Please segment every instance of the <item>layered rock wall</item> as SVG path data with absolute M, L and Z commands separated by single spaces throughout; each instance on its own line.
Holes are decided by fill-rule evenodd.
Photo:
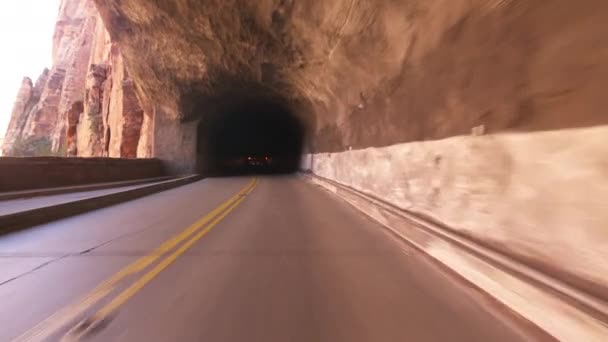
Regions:
M 2 148 L 4 155 L 41 155 L 50 154 L 64 156 L 150 157 L 152 153 L 149 143 L 152 139 L 146 138 L 138 152 L 141 129 L 145 116 L 151 116 L 151 112 L 145 114 L 135 86 L 125 69 L 118 45 L 112 43 L 92 1 L 88 0 L 62 0 L 60 7 L 53 41 L 53 68 L 44 71 L 34 87 L 29 79 L 24 80 L 13 110 L 10 122 Z
M 174 118 L 187 120 L 210 114 L 216 104 L 249 96 L 276 97 L 289 102 L 311 129 L 310 148 L 318 152 L 329 152 L 429 139 L 438 139 L 469 133 L 473 127 L 483 125 L 486 132 L 527 131 L 581 127 L 608 123 L 608 116 L 600 114 L 608 104 L 602 90 L 608 87 L 608 68 L 602 60 L 608 46 L 605 25 L 608 3 L 601 0 L 586 0 L 575 3 L 569 0 L 543 1 L 490 0 L 310 1 L 238 0 L 206 1 L 203 7 L 192 1 L 160 1 L 133 0 L 128 2 L 95 0 L 113 40 L 119 43 L 134 80 L 151 97 L 166 107 L 173 107 Z
M 13 153 L 13 149 L 21 133 L 24 129 L 27 117 L 24 113 L 30 112 L 36 100 L 33 97 L 34 91 L 34 87 L 31 79 L 26 77 L 23 80 L 13 107 L 9 124 L 5 135 L 3 141 L 2 149 L 3 155 L 8 155 Z

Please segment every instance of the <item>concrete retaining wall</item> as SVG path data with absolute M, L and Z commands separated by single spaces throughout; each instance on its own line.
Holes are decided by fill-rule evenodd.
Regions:
M 393 206 L 333 181 L 316 176 L 309 176 L 310 181 L 324 188 L 383 225 L 396 236 L 411 246 L 421 251 L 427 256 L 448 267 L 451 273 L 470 283 L 471 289 L 479 289 L 489 295 L 486 306 L 496 301 L 504 306 L 499 312 L 514 312 L 526 321 L 519 321 L 530 334 L 528 337 L 538 336 L 539 340 L 546 340 L 546 336 L 536 335 L 533 326 L 561 341 L 604 341 L 608 333 L 608 306 L 605 302 L 560 282 L 507 256 L 484 247 L 444 228 L 408 212 L 394 208 Z M 514 317 L 508 314 L 500 318 L 504 322 L 512 321 Z
M 45 188 L 97 183 L 129 180 L 164 176 L 165 172 L 161 161 L 157 159 L 124 159 L 102 158 L 67 158 L 45 157 L 20 158 L 2 157 L 0 161 L 0 191 L 16 191 L 30 189 Z
M 512 256 L 554 277 L 602 298 L 607 298 L 608 268 L 608 125 L 591 128 L 530 133 L 478 136 L 463 136 L 434 141 L 425 141 L 334 153 L 322 153 L 304 157 L 304 166 L 318 175 L 371 195 L 410 212 L 418 213 L 443 224 L 451 230 Z

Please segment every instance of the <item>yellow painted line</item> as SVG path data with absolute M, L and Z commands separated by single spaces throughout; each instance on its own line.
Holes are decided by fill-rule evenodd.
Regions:
M 255 177 L 243 188 L 235 195 L 198 220 L 183 231 L 163 243 L 151 253 L 139 259 L 125 267 L 98 286 L 89 293 L 74 303 L 58 311 L 41 322 L 20 336 L 13 340 L 13 342 L 32 341 L 39 341 L 43 340 L 51 335 L 66 324 L 75 319 L 89 308 L 111 293 L 115 285 L 127 276 L 138 272 L 144 269 L 175 247 L 217 216 L 229 208 L 237 201 L 241 201 L 244 195 L 249 193 L 256 185 L 258 181 Z
M 193 246 L 198 241 L 210 231 L 232 211 L 241 204 L 245 197 L 242 197 L 229 208 L 215 219 L 208 225 L 170 255 L 164 259 L 151 270 L 140 278 L 128 288 L 121 293 L 101 309 L 93 316 L 93 321 L 102 320 L 128 301 L 132 297 L 136 294 L 147 284 L 151 281 L 176 260 L 180 256 Z M 254 186 L 251 191 L 256 187 Z

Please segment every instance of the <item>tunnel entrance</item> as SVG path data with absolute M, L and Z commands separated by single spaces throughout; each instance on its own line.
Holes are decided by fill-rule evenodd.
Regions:
M 279 173 L 292 173 L 298 170 L 303 149 L 304 135 L 304 128 L 299 119 L 290 111 L 288 107 L 277 102 L 256 100 L 246 100 L 223 106 L 208 117 L 201 120 L 197 130 L 197 151 L 198 159 L 197 164 L 200 173 L 212 176 Z

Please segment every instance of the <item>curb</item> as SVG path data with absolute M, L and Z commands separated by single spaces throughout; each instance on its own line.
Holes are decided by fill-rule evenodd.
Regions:
M 13 191 L 6 193 L 0 193 L 0 201 L 18 199 L 30 198 L 32 197 L 43 196 L 90 191 L 100 190 L 121 187 L 131 186 L 149 183 L 160 182 L 176 178 L 172 176 L 164 176 L 162 177 L 148 178 L 128 181 L 113 182 L 101 183 L 89 185 L 82 185 L 42 189 L 18 191 Z
M 71 202 L 34 209 L 12 214 L 0 216 L 0 235 L 2 235 L 34 226 L 95 210 L 132 200 L 188 184 L 204 178 L 199 175 L 193 175 L 138 188 L 96 197 L 88 198 Z
M 367 194 L 334 181 L 307 172 L 303 176 L 346 202 L 382 225 L 396 237 L 414 247 L 522 318 L 558 340 L 579 341 L 600 341 L 608 335 L 608 304 L 603 300 L 530 267 L 503 253 L 499 253 L 453 232 L 419 215 L 408 212 Z

